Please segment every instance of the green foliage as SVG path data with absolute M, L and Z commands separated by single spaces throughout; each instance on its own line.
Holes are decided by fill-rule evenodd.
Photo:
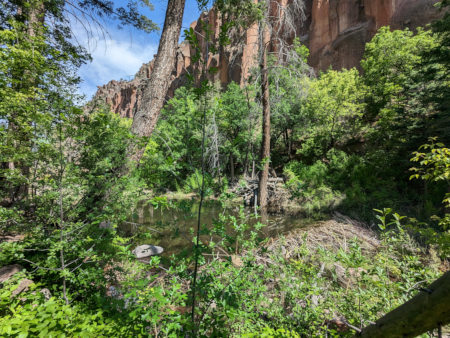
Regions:
M 275 162 L 284 169 L 290 194 L 310 210 L 319 211 L 333 209 L 333 201 L 340 200 L 338 208 L 368 220 L 372 218 L 372 209 L 387 205 L 407 213 L 413 212 L 424 220 L 437 209 L 442 188 L 437 185 L 422 191 L 423 187 L 408 182 L 406 173 L 410 166 L 407 156 L 426 140 L 427 135 L 436 135 L 445 140 L 448 136 L 442 115 L 431 101 L 427 101 L 423 95 L 439 83 L 442 92 L 445 81 L 440 76 L 445 73 L 444 61 L 439 61 L 436 69 L 441 69 L 433 78 L 426 78 L 425 73 L 430 66 L 431 52 L 439 49 L 438 39 L 445 39 L 445 29 L 435 33 L 418 29 L 417 34 L 408 30 L 392 31 L 387 27 L 382 27 L 367 46 L 361 65 L 364 71 L 361 77 L 355 69 L 321 73 L 317 80 L 298 76 L 290 82 L 303 81 L 304 95 L 299 95 L 298 106 L 289 106 L 289 97 L 282 101 L 294 122 L 287 123 L 284 139 L 291 138 L 290 146 L 297 150 L 297 156 L 293 162 L 292 155 L 281 163 Z M 413 211 L 412 205 L 422 205 Z M 278 128 L 275 112 L 274 125 Z M 444 24 L 440 20 L 436 25 Z
M 36 141 L 51 128 L 53 120 L 60 114 L 58 110 L 62 107 L 70 109 L 70 97 L 69 92 L 74 81 L 74 75 L 71 71 L 68 56 L 47 45 L 44 36 L 28 37 L 21 23 L 12 21 L 13 28 L 0 31 L 0 43 L 2 47 L 0 51 L 0 155 L 0 174 L 3 178 L 0 184 L 0 200 L 8 199 L 10 203 L 23 202 L 25 195 L 24 187 L 30 183 L 30 168 L 35 160 L 48 155 L 38 150 L 33 150 Z
M 305 165 L 300 162 L 291 162 L 289 166 L 285 169 L 285 174 L 289 178 L 286 184 L 291 193 L 292 198 L 296 198 L 302 209 L 307 215 L 311 215 L 332 210 L 339 206 L 342 201 L 343 197 L 339 191 L 335 191 L 331 188 L 327 179 L 329 168 L 322 161 L 318 161 L 312 165 Z
M 85 291 L 77 296 L 80 298 L 89 297 L 108 281 L 102 270 L 111 259 L 126 256 L 122 241 L 112 230 L 113 225 L 127 218 L 130 210 L 140 196 L 140 182 L 132 175 L 120 178 L 119 171 L 125 164 L 127 160 L 126 150 L 132 139 L 128 129 L 129 123 L 115 115 L 101 111 L 82 116 L 76 109 L 73 115 L 61 115 L 60 120 L 55 121 L 54 129 L 34 140 L 36 151 L 42 154 L 40 158 L 34 160 L 33 195 L 27 198 L 33 209 L 32 214 L 25 208 L 18 212 L 3 213 L 5 224 L 18 224 L 17 228 L 27 236 L 20 246 L 12 247 L 10 243 L 0 243 L 5 253 L 0 257 L 3 264 L 18 262 L 37 269 L 36 275 L 54 288 L 59 289 L 55 282 L 63 280 L 68 289 L 79 288 Z M 108 222 L 111 229 L 98 227 L 101 222 Z
M 218 131 L 224 138 L 220 145 L 220 149 L 222 153 L 235 157 L 238 162 L 243 162 L 245 153 L 246 153 L 249 141 L 253 135 L 252 120 L 249 115 L 252 112 L 253 104 L 244 93 L 249 89 L 242 90 L 238 84 L 231 82 L 228 86 L 226 91 L 219 96 L 218 101 L 218 111 L 216 116 Z
M 191 192 L 199 193 L 203 184 L 203 179 L 202 174 L 199 170 L 195 170 L 193 174 L 187 177 L 185 183 L 184 191 L 188 193 Z M 212 183 L 212 179 L 210 175 L 206 174 L 204 178 L 205 182 L 204 183 L 206 188 L 205 195 L 208 196 L 208 192 L 207 192 L 211 187 Z
M 288 61 L 283 63 L 275 58 L 269 59 L 269 71 L 271 122 L 271 146 L 274 150 L 271 159 L 274 166 L 282 164 L 291 158 L 293 151 L 293 143 L 298 135 L 292 135 L 294 131 L 301 129 L 305 124 L 305 117 L 303 114 L 303 109 L 310 85 L 310 78 L 313 73 L 312 69 L 307 65 L 307 58 L 309 54 L 309 50 L 296 39 L 293 43 L 293 46 L 286 51 Z
M 437 135 L 434 131 L 436 125 L 433 121 L 435 114 L 433 106 L 424 102 L 422 95 L 429 90 L 423 74 L 424 55 L 438 46 L 438 37 L 430 31 L 418 29 L 416 34 L 408 30 L 397 30 L 391 31 L 386 27 L 380 30 L 366 47 L 364 58 L 361 65 L 364 70 L 364 82 L 370 89 L 366 94 L 367 110 L 365 121 L 373 125 L 367 131 L 367 137 L 372 148 L 383 149 L 387 152 L 384 158 L 389 158 L 389 162 L 397 167 L 399 173 L 406 171 L 409 164 L 403 154 L 411 152 L 425 142 L 430 133 Z M 404 176 L 397 176 L 397 179 L 405 179 Z M 445 133 L 441 128 L 441 134 Z
M 450 149 L 445 147 L 443 143 L 435 143 L 436 139 L 434 138 L 430 138 L 431 143 L 422 145 L 419 149 L 428 150 L 426 154 L 418 151 L 414 152 L 414 156 L 411 161 L 419 163 L 423 168 L 411 168 L 411 170 L 417 173 L 412 175 L 410 179 L 415 178 L 437 182 L 444 181 L 448 187 L 450 184 Z M 450 207 L 450 193 L 446 193 L 443 203 L 447 209 Z
M 303 140 L 299 153 L 304 156 L 311 158 L 323 156 L 331 149 L 335 147 L 344 145 L 357 137 L 361 127 L 361 119 L 364 106 L 362 102 L 362 97 L 364 93 L 364 87 L 356 69 L 339 71 L 329 71 L 324 73 L 316 80 L 312 80 L 304 106 L 302 106 L 303 124 L 300 128 L 296 130 L 296 136 Z
M 299 338 L 300 336 L 299 334 L 294 331 L 287 330 L 278 328 L 279 329 L 274 329 L 270 327 L 266 326 L 259 331 L 255 333 L 251 333 L 243 334 L 242 337 L 250 338 L 257 337 L 271 338 L 274 337 Z
M 450 15 L 448 8 L 450 4 L 448 0 L 443 0 L 437 4 L 442 13 L 442 18 L 436 21 L 431 24 L 432 30 L 435 34 L 437 43 L 429 50 L 423 51 L 422 56 L 421 70 L 419 74 L 421 84 L 424 88 L 420 93 L 420 101 L 424 104 L 428 105 L 433 112 L 432 120 L 430 135 L 440 135 L 441 140 L 448 144 L 450 141 L 450 137 L 447 131 L 450 127 L 449 111 L 450 103 L 450 66 L 449 61 L 450 57 Z
M 175 332 L 180 332 L 183 321 L 180 314 L 173 307 L 183 305 L 187 295 L 180 292 L 180 285 L 176 281 L 176 277 L 164 287 L 158 286 L 150 287 L 148 281 L 139 279 L 133 274 L 134 279 L 122 283 L 124 288 L 130 287 L 121 299 L 104 299 L 104 305 L 95 307 L 86 303 L 78 302 L 68 305 L 56 297 L 45 299 L 44 295 L 39 289 L 39 285 L 31 284 L 29 291 L 20 293 L 20 298 L 14 297 L 12 293 L 17 286 L 17 281 L 24 276 L 10 280 L 0 291 L 0 315 L 2 322 L 0 329 L 0 335 L 12 337 L 32 336 L 47 337 L 51 336 L 88 337 L 95 337 L 128 336 L 141 337 L 149 335 L 148 328 L 157 329 L 163 334 L 176 337 Z
M 407 88 L 412 84 L 414 73 L 421 61 L 421 54 L 429 50 L 435 46 L 436 42 L 431 32 L 419 29 L 416 35 L 410 30 L 397 30 L 391 31 L 389 27 L 382 27 L 372 40 L 366 46 L 364 58 L 360 63 L 364 71 L 364 80 L 367 86 L 371 88 L 367 93 L 367 97 L 369 112 L 373 112 L 386 122 L 394 118 L 393 114 L 405 103 L 405 96 Z
M 161 117 L 147 147 L 142 160 L 141 170 L 142 176 L 146 181 L 149 186 L 154 188 L 163 187 L 170 189 L 174 189 L 193 171 L 192 166 L 193 163 L 199 163 L 199 154 L 200 140 L 199 135 L 201 116 L 198 110 L 198 104 L 192 91 L 185 88 L 181 88 L 176 91 L 175 97 L 171 99 L 166 107 L 161 113 Z
M 447 140 L 446 117 L 448 97 L 448 13 L 433 25 L 433 31 L 392 31 L 383 27 L 367 46 L 360 76 L 356 69 L 324 72 L 315 78 L 306 62 L 309 52 L 297 39 L 286 53 L 286 60 L 269 60 L 272 120 L 272 166 L 278 171 L 283 170 L 292 199 L 311 217 L 336 209 L 355 210 L 358 216 L 373 220 L 372 207 L 382 234 L 372 249 L 356 238 L 340 243 L 339 248 L 299 237 L 268 243 L 263 240 L 262 223 L 251 226 L 242 206 L 237 217 L 223 213 L 210 229 L 202 225 L 193 240 L 199 244 L 172 259 L 153 257 L 147 265 L 136 261 L 129 251 L 136 238 L 121 239 L 115 228 L 129 216 L 143 192 L 142 179 L 153 191 L 176 190 L 199 192 L 205 179 L 205 195 L 220 194 L 223 202 L 229 195 L 227 178 L 248 174 L 258 157 L 260 133 L 257 90 L 230 82 L 226 89 L 202 81 L 197 88 L 180 88 L 168 103 L 148 144 L 140 167 L 123 177 L 123 168 L 129 167 L 127 152 L 139 140 L 129 133 L 130 122 L 99 107 L 89 112 L 76 106 L 73 89 L 78 81 L 73 69 L 89 59 L 83 50 L 69 43 L 71 36 L 60 2 L 45 1 L 55 26 L 29 26 L 30 12 L 42 2 L 31 2 L 22 16 L 17 14 L 16 2 L 7 1 L 0 6 L 0 97 L 0 234 L 24 234 L 22 242 L 0 242 L 0 265 L 19 263 L 33 273 L 20 273 L 2 285 L 0 292 L 0 336 L 184 336 L 190 331 L 199 336 L 289 337 L 312 336 L 351 336 L 352 332 L 338 332 L 332 320 L 343 315 L 352 326 L 365 325 L 361 320 L 372 321 L 412 297 L 418 284 L 431 282 L 438 274 L 439 258 L 449 255 L 449 195 L 445 196 L 443 209 L 437 206 L 448 188 L 450 150 L 433 139 L 415 152 L 412 160 L 421 164 L 412 177 L 434 182 L 425 188 L 407 181 L 408 154 L 431 134 Z M 218 40 L 208 46 L 214 54 L 229 43 L 229 30 L 245 28 L 264 16 L 264 4 L 251 1 L 215 1 L 223 22 L 218 39 L 206 23 L 202 26 L 207 40 Z M 130 2 L 128 8 L 114 8 L 112 3 L 85 1 L 80 6 L 148 31 L 156 26 L 138 11 L 138 3 Z M 191 284 L 193 264 L 199 262 L 195 324 L 187 314 L 192 304 Z M 392 210 L 416 209 L 422 203 L 419 213 L 437 214 L 425 222 L 407 218 Z M 191 29 L 185 35 L 196 51 L 191 61 L 203 63 L 198 35 Z M 12 294 L 23 277 L 33 278 L 35 282 L 18 296 Z M 155 208 L 167 208 L 173 205 L 161 196 L 149 200 Z M 53 297 L 47 300 L 38 288 L 50 288 Z M 199 169 L 205 162 L 207 172 L 203 176 Z M 209 1 L 198 1 L 199 7 L 205 8 Z
M 430 138 L 431 143 L 422 145 L 419 149 L 427 152 L 414 151 L 414 156 L 411 161 L 420 163 L 420 168 L 413 167 L 409 169 L 416 173 L 411 176 L 411 179 L 415 178 L 435 182 L 444 182 L 448 190 L 450 183 L 450 149 L 446 148 L 443 143 L 437 143 L 435 138 Z M 431 228 L 423 225 L 417 230 L 427 239 L 428 243 L 432 243 L 437 244 L 442 251 L 443 255 L 447 255 L 450 251 L 450 193 L 446 192 L 442 202 L 445 209 L 445 213 L 443 217 L 433 216 L 431 220 L 437 221 L 439 225 L 444 231 L 435 231 Z
M 60 300 L 53 298 L 46 301 L 41 293 L 36 290 L 36 286 L 33 287 L 35 294 L 29 293 L 26 294 L 23 302 L 14 299 L 11 305 L 11 290 L 7 284 L 0 294 L 0 309 L 2 324 L 0 327 L 0 336 L 11 337 L 23 337 L 32 336 L 39 337 L 62 336 L 105 337 L 119 333 L 119 327 L 112 321 L 104 318 L 102 311 L 94 312 L 81 305 L 66 305 Z
M 412 175 L 411 179 L 413 178 L 434 181 L 444 181 L 450 184 L 450 149 L 445 147 L 443 143 L 436 143 L 436 138 L 430 138 L 431 143 L 422 145 L 418 150 L 422 149 L 428 151 L 427 153 L 417 152 L 419 151 L 414 152 L 414 156 L 411 161 L 419 163 L 423 168 L 410 168 L 417 174 Z
M 331 149 L 324 158 L 313 163 L 291 161 L 284 170 L 284 174 L 287 178 L 286 184 L 293 198 L 300 205 L 301 209 L 310 213 L 319 213 L 337 209 L 352 213 L 357 217 L 369 220 L 373 218 L 372 209 L 386 204 L 395 207 L 401 207 L 404 202 L 404 197 L 398 192 L 406 183 L 392 181 L 391 177 L 383 177 L 373 160 L 354 154 L 348 154 L 342 150 Z
M 375 209 L 374 210 L 379 214 L 375 216 L 380 222 L 378 225 L 380 229 L 384 231 L 393 225 L 396 225 L 397 229 L 397 230 L 401 231 L 401 220 L 405 218 L 405 216 L 401 216 L 397 213 L 392 213 L 392 208 L 383 208 L 383 210 Z M 389 222 L 388 223 L 387 218 L 392 214 L 393 220 Z
M 343 317 L 353 326 L 361 326 L 361 318 L 365 321 L 373 321 L 404 302 L 414 294 L 417 283 L 430 282 L 439 275 L 436 265 L 427 263 L 425 252 L 410 237 L 402 225 L 386 231 L 375 250 L 367 253 L 367 244 L 355 238 L 336 249 L 330 249 L 331 243 L 314 243 L 297 233 L 296 238 L 298 244 L 292 245 L 292 237 L 285 243 L 281 237 L 277 241 L 278 245 L 271 245 L 270 249 L 247 236 L 242 237 L 243 242 L 237 247 L 233 239 L 249 230 L 243 219 L 226 217 L 219 220 L 213 228 L 213 234 L 218 235 L 218 240 L 202 247 L 203 252 L 211 250 L 221 254 L 202 261 L 199 277 L 198 291 L 197 334 L 209 336 L 258 336 L 277 337 L 322 336 L 327 332 L 332 336 L 352 336 L 353 331 L 339 332 L 331 324 L 333 319 Z M 225 234 L 223 230 L 226 222 L 231 222 L 236 232 Z M 386 223 L 390 222 L 387 215 Z M 222 254 L 227 251 L 229 256 Z
M 157 189 L 166 189 L 177 190 L 181 187 L 185 190 L 194 191 L 198 180 L 195 175 L 195 168 L 201 167 L 202 108 L 204 99 L 199 99 L 193 89 L 182 87 L 176 91 L 175 97 L 170 100 L 164 110 L 145 152 L 140 169 L 141 176 L 146 182 L 148 186 Z M 257 134 L 254 130 L 255 123 L 254 104 L 251 100 L 251 91 L 248 87 L 243 91 L 236 83 L 230 83 L 226 91 L 222 93 L 216 88 L 211 89 L 206 95 L 207 106 L 206 117 L 206 131 L 205 154 L 207 169 L 211 184 L 213 178 L 221 183 L 226 173 L 231 174 L 231 165 L 241 169 L 236 169 L 236 174 L 242 173 L 243 166 L 249 168 L 251 160 L 256 158 L 256 152 Z M 213 184 L 215 192 L 220 192 L 220 184 Z

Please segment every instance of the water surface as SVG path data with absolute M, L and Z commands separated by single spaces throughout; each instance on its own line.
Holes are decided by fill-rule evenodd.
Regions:
M 124 235 L 127 237 L 139 234 L 138 244 L 150 244 L 162 246 L 165 251 L 165 255 L 169 255 L 173 253 L 177 253 L 186 248 L 191 248 L 193 235 L 194 231 L 197 227 L 197 220 L 199 205 L 198 200 L 181 200 L 173 202 L 174 207 L 164 208 L 155 208 L 150 202 L 144 202 L 139 205 L 137 209 L 126 223 L 122 224 L 120 228 Z M 250 208 L 243 209 L 244 222 L 251 226 L 259 222 L 263 222 L 266 226 L 262 228 L 260 236 L 265 237 L 275 237 L 288 232 L 295 228 L 304 227 L 312 223 L 312 220 L 298 216 L 279 214 L 269 215 L 263 220 L 255 214 L 254 210 Z M 221 215 L 226 216 L 233 216 L 240 220 L 240 206 L 235 206 L 223 207 L 219 201 L 213 200 L 208 200 L 203 203 L 201 218 L 202 228 L 211 228 Z M 232 233 L 233 221 L 227 221 L 225 227 L 227 232 Z M 151 235 L 151 239 L 143 239 L 143 234 Z M 202 238 L 208 240 L 204 235 Z

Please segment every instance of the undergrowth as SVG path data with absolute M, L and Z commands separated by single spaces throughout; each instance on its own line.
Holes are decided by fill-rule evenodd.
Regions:
M 215 222 L 213 229 L 202 229 L 202 242 L 197 294 L 196 327 L 191 327 L 189 283 L 193 259 L 173 256 L 171 265 L 161 268 L 160 258 L 153 258 L 149 264 L 134 263 L 122 264 L 122 275 L 115 287 L 115 295 L 101 290 L 82 305 L 76 301 L 68 306 L 57 298 L 58 290 L 53 290 L 55 296 L 46 301 L 38 289 L 45 285 L 33 284 L 28 291 L 17 297 L 10 296 L 20 278 L 8 282 L 0 294 L 1 335 L 14 337 L 30 335 L 55 336 L 62 334 L 69 336 L 181 336 L 194 331 L 196 336 L 240 337 L 352 336 L 355 332 L 346 324 L 359 328 L 363 327 L 406 301 L 439 276 L 444 265 L 438 256 L 439 247 L 420 247 L 402 225 L 389 227 L 378 238 L 372 233 L 372 246 L 368 246 L 363 237 L 351 234 L 369 230 L 333 221 L 319 225 L 316 229 L 330 233 L 327 242 L 314 241 L 314 228 L 307 232 L 300 231 L 270 243 L 259 238 L 261 223 L 252 228 L 243 223 L 244 217 L 224 217 Z M 332 248 L 328 244 L 340 228 L 353 227 L 344 237 L 335 237 Z M 385 213 L 384 224 L 390 224 L 391 216 Z M 225 226 L 231 226 L 233 232 L 224 233 Z

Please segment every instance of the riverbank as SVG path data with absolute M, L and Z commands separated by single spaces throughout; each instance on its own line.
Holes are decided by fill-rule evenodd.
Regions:
M 425 248 L 419 245 L 405 232 L 396 230 L 380 234 L 366 225 L 336 213 L 333 218 L 314 223 L 306 228 L 297 228 L 276 237 L 261 241 L 254 235 L 246 236 L 238 230 L 230 237 L 224 236 L 221 241 L 205 242 L 200 253 L 195 316 L 199 335 L 239 337 L 284 336 L 294 337 L 307 336 L 352 336 L 358 328 L 364 327 L 411 298 L 450 268 L 447 260 L 440 259 L 433 247 Z M 107 306 L 104 311 L 112 316 L 118 313 L 122 316 L 147 316 L 147 325 L 155 336 L 173 333 L 181 334 L 180 329 L 190 322 L 193 256 L 180 254 L 171 257 L 168 265 L 162 266 L 158 257 L 145 264 L 131 257 L 123 256 L 122 261 L 112 262 L 104 272 L 109 276 L 109 288 L 103 292 Z M 54 301 L 29 296 L 33 289 L 30 285 L 30 290 L 21 290 L 21 297 L 31 297 L 37 305 L 30 303 L 31 309 L 47 309 Z M 5 300 L 23 281 L 15 277 L 4 283 L 5 288 L 0 293 Z M 17 318 L 24 310 L 20 307 L 15 309 Z M 444 335 L 450 333 L 449 328 L 443 328 Z M 20 276 L 28 276 L 29 272 L 24 271 Z M 8 324 L 15 325 L 12 316 Z
M 429 284 L 450 268 L 448 260 L 440 260 L 434 247 L 425 248 L 419 245 L 405 232 L 392 230 L 381 235 L 366 225 L 336 213 L 333 218 L 315 223 L 306 228 L 295 229 L 277 237 L 260 242 L 242 238 L 242 243 L 237 250 L 233 245 L 227 246 L 225 242 L 215 244 L 213 249 L 203 249 L 199 273 L 197 312 L 200 332 L 205 335 L 221 334 L 233 337 L 258 337 L 265 334 L 275 336 L 281 334 L 280 327 L 289 336 L 352 336 L 355 332 L 354 328 L 364 327 L 403 303 L 418 293 L 420 288 Z M 165 269 L 153 267 L 147 278 L 163 290 L 168 290 L 175 277 L 179 282 L 181 294 L 189 295 L 191 280 L 189 275 L 175 273 L 171 268 Z M 193 268 L 191 258 L 176 257 L 172 264 L 187 271 Z M 182 302 L 169 307 L 181 315 L 188 315 L 191 307 Z M 220 326 L 215 318 L 228 318 Z M 443 331 L 450 333 L 449 327 Z

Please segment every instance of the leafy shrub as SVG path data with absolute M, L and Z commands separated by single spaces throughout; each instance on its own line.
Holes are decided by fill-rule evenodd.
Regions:
M 327 211 L 334 209 L 342 202 L 344 195 L 338 191 L 331 188 L 328 181 L 328 177 L 329 167 L 321 161 L 317 161 L 311 166 L 304 165 L 300 162 L 291 162 L 284 171 L 284 173 L 288 179 L 286 185 L 293 198 L 297 198 L 302 210 L 308 214 Z
M 203 178 L 200 170 L 196 169 L 193 174 L 192 174 L 186 178 L 184 188 L 183 190 L 187 193 L 192 192 L 199 193 L 202 187 Z M 205 190 L 205 195 L 207 195 L 211 194 L 213 185 L 213 180 L 211 176 L 207 173 L 205 173 L 205 180 L 204 184 Z

